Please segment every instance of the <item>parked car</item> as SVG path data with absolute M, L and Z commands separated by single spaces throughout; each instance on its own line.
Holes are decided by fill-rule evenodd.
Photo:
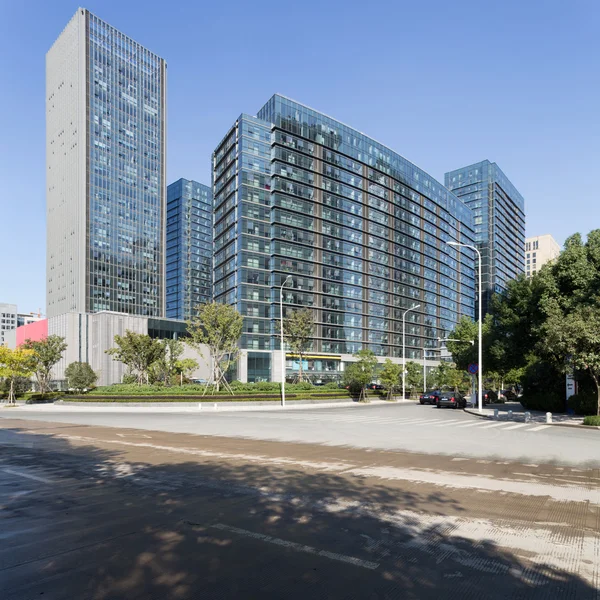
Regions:
M 448 407 L 456 409 L 457 408 L 465 408 L 467 404 L 466 398 L 459 393 L 455 392 L 443 392 L 439 397 L 437 404 L 438 408 Z
M 419 397 L 420 405 L 429 404 L 437 404 L 437 400 L 439 399 L 441 392 L 437 390 L 433 390 L 424 393 Z
M 384 390 L 385 388 L 383 385 L 375 383 L 371 383 L 367 385 L 366 388 L 370 390 Z

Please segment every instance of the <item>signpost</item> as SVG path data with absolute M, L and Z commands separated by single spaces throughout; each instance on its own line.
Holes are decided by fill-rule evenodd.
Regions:
M 471 400 L 471 404 L 474 408 L 476 402 L 475 385 L 475 376 L 478 372 L 478 364 L 474 363 L 470 363 L 468 366 L 468 372 L 471 376 L 472 382 L 472 388 L 473 392 Z

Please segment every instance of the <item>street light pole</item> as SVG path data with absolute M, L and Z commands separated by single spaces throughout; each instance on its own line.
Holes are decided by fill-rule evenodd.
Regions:
M 482 261 L 480 252 L 475 246 L 456 242 L 447 242 L 448 245 L 469 248 L 475 251 L 478 257 L 478 279 L 479 291 L 478 314 L 478 410 L 482 413 L 483 382 L 482 374 L 483 372 L 482 357 L 482 297 L 483 293 L 482 288 Z
M 407 313 L 420 307 L 420 305 L 416 305 L 404 311 L 402 319 L 403 319 L 402 338 L 402 357 L 403 361 L 402 378 L 402 400 L 405 400 L 405 389 L 406 369 L 405 346 L 405 318 Z
M 281 406 L 285 406 L 285 390 L 286 368 L 285 353 L 284 344 L 283 321 L 283 288 L 286 284 L 292 280 L 292 276 L 288 275 L 281 285 L 280 288 L 280 318 L 281 358 L 282 377 L 281 388 Z

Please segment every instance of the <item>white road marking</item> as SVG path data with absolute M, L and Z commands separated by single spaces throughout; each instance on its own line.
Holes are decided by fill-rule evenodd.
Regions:
M 144 434 L 137 434 L 139 433 L 131 434 L 121 434 L 117 433 L 116 435 L 120 437 L 127 437 L 142 438 L 151 439 L 151 436 Z
M 440 424 L 435 424 L 432 426 L 437 427 L 442 427 L 454 424 L 459 422 L 459 420 L 455 419 L 453 420 L 444 420 L 444 422 Z
M 481 425 L 486 423 L 487 422 L 477 421 L 475 422 L 473 422 L 461 425 L 456 425 L 457 428 L 464 428 L 476 426 L 481 426 Z
M 536 432 L 542 430 L 553 427 L 550 425 L 540 425 L 542 426 L 535 427 L 531 429 L 528 430 L 528 432 Z
M 219 523 L 210 526 L 223 531 L 233 533 L 283 547 L 293 550 L 331 559 L 372 570 L 378 569 L 379 564 L 377 563 L 360 559 L 350 556 L 322 550 L 309 546 L 258 533 Z
M 506 428 L 504 431 L 516 429 L 529 426 L 531 424 L 527 423 L 520 423 L 516 424 Z
M 3 469 L 4 472 L 10 474 L 26 478 L 44 483 L 49 484 L 53 483 L 51 480 L 34 475 L 29 474 L 15 471 L 8 469 Z
M 495 422 L 495 423 L 483 425 L 481 428 L 484 429 L 498 427 L 504 426 L 510 424 L 506 422 Z

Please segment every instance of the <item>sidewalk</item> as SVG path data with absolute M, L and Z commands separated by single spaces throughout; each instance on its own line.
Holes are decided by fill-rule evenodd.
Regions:
M 467 413 L 486 419 L 494 419 L 496 409 L 498 412 L 498 420 L 503 421 L 512 420 L 516 422 L 525 422 L 527 412 L 530 416 L 530 422 L 535 423 L 546 423 L 546 413 L 542 411 L 527 410 L 518 402 L 508 402 L 503 404 L 487 404 L 480 413 L 475 402 L 475 407 L 470 407 L 470 402 L 465 410 Z M 563 413 L 552 413 L 552 424 L 561 425 L 582 425 L 583 421 L 583 416 L 571 415 Z M 512 415 L 508 414 L 512 410 Z

